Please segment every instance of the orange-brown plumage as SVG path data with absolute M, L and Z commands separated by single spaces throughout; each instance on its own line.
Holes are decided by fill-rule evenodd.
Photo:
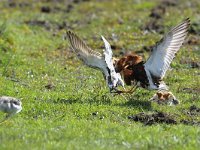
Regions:
M 168 70 L 173 59 L 183 43 L 187 35 L 190 22 L 189 18 L 188 18 L 184 20 L 184 21 L 173 28 L 152 48 L 152 53 L 146 62 L 143 62 L 142 57 L 134 54 L 130 54 L 126 56 L 123 57 L 116 62 L 115 63 L 115 68 L 116 72 L 120 72 L 124 77 L 125 83 L 128 85 L 132 84 L 131 83 L 136 81 L 141 87 L 151 89 L 163 89 L 167 90 L 168 88 L 164 82 L 163 79 L 167 71 Z
M 115 67 L 116 71 L 121 73 L 124 78 L 126 85 L 131 85 L 133 82 L 138 81 L 140 82 L 142 87 L 144 87 L 148 86 L 148 82 L 146 74 L 144 68 L 142 57 L 138 55 L 134 54 L 130 54 L 128 55 L 123 57 L 116 62 Z
M 142 61 L 142 57 L 135 54 L 130 54 L 128 55 L 123 57 L 119 59 L 116 63 L 115 68 L 117 72 L 121 72 L 121 71 L 126 69 L 127 67 L 136 65 L 137 64 L 141 62 Z

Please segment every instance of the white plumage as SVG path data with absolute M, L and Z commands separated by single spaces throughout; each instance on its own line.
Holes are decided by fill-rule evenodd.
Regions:
M 107 40 L 102 36 L 103 41 L 105 46 L 105 49 L 103 55 L 102 54 L 92 50 L 92 49 L 88 47 L 84 41 L 80 39 L 77 35 L 70 31 L 67 31 L 67 35 L 70 42 L 72 48 L 77 55 L 87 66 L 98 69 L 102 71 L 105 78 L 110 89 L 111 90 L 115 89 L 118 85 L 120 85 L 124 86 L 124 83 L 122 79 L 120 74 L 115 72 L 112 59 L 112 52 L 111 47 Z
M 3 113 L 7 113 L 7 115 L 5 119 L 15 114 L 20 112 L 22 110 L 21 101 L 15 98 L 6 96 L 2 96 L 1 98 L 0 96 L 0 111 L 5 112 Z
M 146 73 L 148 78 L 150 82 L 150 88 L 154 89 L 155 88 L 156 88 L 154 84 L 152 82 L 152 76 L 153 76 L 162 80 L 166 73 L 166 72 L 169 68 L 172 61 L 175 56 L 175 55 L 180 48 L 184 41 L 187 35 L 188 29 L 190 22 L 189 18 L 184 21 L 176 26 L 161 39 L 156 45 L 153 49 L 153 51 L 151 55 L 145 64 L 144 63 Z M 167 87 L 164 83 L 160 85 L 159 89 L 167 89 Z
M 124 83 L 121 77 L 120 73 L 116 73 L 115 70 L 113 63 L 112 56 L 113 53 L 112 52 L 111 47 L 107 40 L 102 36 L 102 37 L 105 47 L 104 53 L 105 61 L 109 70 L 110 77 L 111 83 L 112 84 L 108 85 L 110 88 L 111 89 L 117 87 L 117 85 L 120 85 L 124 87 Z

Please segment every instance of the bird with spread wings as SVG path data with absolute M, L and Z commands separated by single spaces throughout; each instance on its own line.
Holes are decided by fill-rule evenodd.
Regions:
M 158 90 L 168 90 L 168 88 L 164 82 L 163 79 L 166 73 L 169 68 L 172 61 L 178 51 L 182 45 L 187 35 L 190 22 L 189 17 L 182 22 L 170 30 L 153 48 L 152 53 L 149 58 L 146 62 L 143 61 L 141 56 L 131 54 L 118 59 L 114 62 L 112 58 L 112 52 L 111 47 L 107 40 L 102 36 L 104 42 L 105 48 L 103 55 L 93 50 L 86 45 L 85 42 L 80 39 L 77 35 L 70 31 L 67 32 L 67 35 L 70 42 L 72 48 L 76 53 L 79 58 L 87 65 L 90 67 L 100 69 L 103 73 L 110 89 L 114 89 L 120 93 L 124 93 L 121 90 L 120 92 L 115 88 L 119 85 L 125 86 L 121 78 L 120 74 L 122 75 L 126 84 L 129 85 L 136 82 L 138 85 L 144 88 Z
M 105 47 L 102 54 L 93 50 L 89 47 L 88 47 L 84 41 L 79 38 L 76 34 L 71 31 L 68 31 L 67 34 L 69 40 L 72 48 L 79 58 L 88 66 L 92 68 L 99 69 L 101 72 L 102 70 L 103 75 L 106 80 L 107 83 L 110 90 L 110 91 L 114 90 L 119 91 L 115 88 L 120 85 L 124 87 L 124 83 L 121 77 L 120 73 L 116 73 L 115 70 L 113 63 L 112 56 L 112 52 L 111 47 L 107 40 L 102 36 L 102 39 L 104 43 Z

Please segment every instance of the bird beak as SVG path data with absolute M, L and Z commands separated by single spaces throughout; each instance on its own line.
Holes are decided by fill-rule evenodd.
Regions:
M 127 69 L 129 66 L 129 65 L 127 65 L 123 67 L 125 68 L 123 69 Z
M 175 99 L 172 101 L 174 105 L 177 105 L 181 103 L 176 99 Z

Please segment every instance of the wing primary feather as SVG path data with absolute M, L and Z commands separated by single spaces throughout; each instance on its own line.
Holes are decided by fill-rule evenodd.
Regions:
M 177 32 L 172 32 L 173 36 L 173 38 L 180 36 L 184 34 L 185 36 L 185 33 L 189 32 L 186 30 L 188 29 L 183 29 L 185 30 L 181 30 Z
M 104 74 L 105 75 L 107 74 L 105 61 L 103 59 L 102 54 L 92 50 L 91 48 L 87 46 L 85 42 L 79 38 L 76 34 L 71 31 L 67 31 L 66 33 L 69 40 L 69 42 L 72 48 L 77 55 L 79 59 L 80 59 L 88 66 L 94 68 L 100 69 Z
M 153 49 L 152 55 L 149 58 L 145 64 L 145 69 L 149 71 L 153 75 L 162 79 L 164 76 L 177 52 L 180 48 L 184 41 L 187 35 L 189 26 L 190 24 L 190 19 L 188 18 L 184 20 L 184 21 L 173 28 L 160 40 Z
M 116 88 L 119 84 L 120 85 L 124 87 L 124 83 L 122 79 L 120 74 L 115 72 L 115 69 L 113 64 L 112 55 L 113 54 L 112 51 L 111 47 L 108 41 L 102 36 L 101 36 L 105 46 L 104 53 L 104 58 L 107 65 L 107 69 L 109 70 L 110 78 L 111 82 L 110 82 L 109 86 L 112 90 L 112 88 Z
M 186 19 L 181 23 L 171 29 L 171 31 L 176 30 L 176 29 L 186 25 L 187 26 L 191 25 L 190 24 L 190 19 L 188 18 Z
M 99 56 L 101 57 L 102 55 L 98 52 L 94 51 L 90 48 L 89 48 L 85 42 L 79 38 L 76 34 L 69 30 L 68 32 L 67 30 L 67 35 L 72 47 L 75 52 L 81 52 L 79 51 L 89 54 Z

